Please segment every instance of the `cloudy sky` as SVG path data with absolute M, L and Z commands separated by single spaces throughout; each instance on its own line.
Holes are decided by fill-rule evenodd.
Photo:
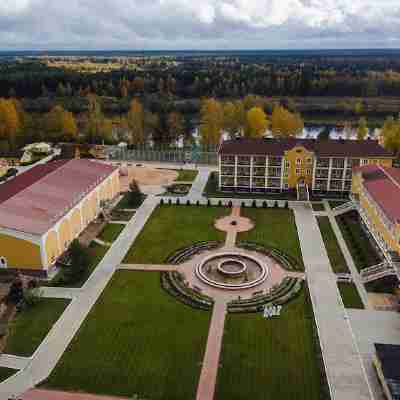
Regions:
M 400 0 L 0 0 L 0 50 L 45 49 L 264 49 L 288 48 L 292 49 L 317 48 L 389 48 L 400 47 Z

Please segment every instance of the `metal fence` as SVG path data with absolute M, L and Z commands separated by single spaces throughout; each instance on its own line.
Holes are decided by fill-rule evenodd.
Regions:
M 217 165 L 218 161 L 218 155 L 217 151 L 198 151 L 194 152 L 190 150 L 178 149 L 180 150 L 164 150 L 142 149 L 129 150 L 125 149 L 117 149 L 110 155 L 110 159 L 114 160 L 129 161 L 156 162 L 185 163 L 185 162 L 210 165 Z

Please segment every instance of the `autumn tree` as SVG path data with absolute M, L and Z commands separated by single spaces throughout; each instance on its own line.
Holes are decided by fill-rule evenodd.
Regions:
M 360 140 L 364 140 L 368 134 L 369 131 L 367 123 L 367 119 L 365 117 L 361 117 L 363 118 L 360 118 L 357 130 L 357 139 Z
M 47 136 L 50 140 L 54 141 L 58 141 L 63 140 L 72 141 L 76 139 L 77 133 L 77 126 L 73 114 L 69 112 L 65 111 L 63 107 L 58 105 L 52 108 L 50 112 L 45 115 L 44 120 L 44 125 Z
M 203 144 L 208 145 L 216 145 L 219 143 L 224 123 L 223 109 L 221 103 L 214 99 L 211 98 L 203 100 L 200 113 L 201 118 L 200 125 L 200 133 Z
M 20 122 L 16 106 L 13 100 L 0 99 L 0 140 L 4 140 L 8 142 L 12 149 L 15 145 L 16 136 L 20 127 Z
M 112 121 L 104 117 L 102 110 L 101 105 L 96 95 L 88 95 L 88 111 L 86 117 L 84 121 L 84 131 L 86 135 L 86 140 L 91 143 L 101 142 L 108 141 L 112 138 Z
M 127 121 L 130 132 L 130 138 L 129 142 L 136 145 L 145 143 L 145 137 L 144 114 L 143 106 L 142 106 L 139 100 L 135 99 L 130 103 L 130 109 L 127 116 Z
M 381 133 L 383 140 L 384 147 L 398 156 L 400 153 L 400 121 L 396 121 L 392 116 L 386 119 Z
M 245 136 L 250 137 L 258 137 L 264 135 L 269 125 L 269 122 L 265 113 L 261 108 L 257 107 L 252 107 L 247 113 L 247 120 L 245 132 Z
M 283 107 L 279 105 L 275 105 L 273 109 L 271 120 L 271 127 L 273 135 L 278 137 L 281 136 L 286 137 L 291 136 L 295 136 L 299 134 L 303 131 L 304 127 L 304 123 L 300 115 L 292 113 Z

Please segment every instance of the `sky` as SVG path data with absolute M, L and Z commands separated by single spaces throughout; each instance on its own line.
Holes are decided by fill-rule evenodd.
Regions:
M 207 49 L 211 50 L 248 49 L 388 48 L 400 48 L 400 0 L 0 0 L 0 50 L 80 50 L 150 50 Z

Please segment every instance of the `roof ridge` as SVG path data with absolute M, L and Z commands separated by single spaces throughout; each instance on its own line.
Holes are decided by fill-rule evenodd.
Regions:
M 378 165 L 378 167 L 385 175 L 386 176 L 387 176 L 392 183 L 400 189 L 400 185 L 399 182 L 398 182 L 387 172 L 385 168 L 384 168 L 380 165 Z

